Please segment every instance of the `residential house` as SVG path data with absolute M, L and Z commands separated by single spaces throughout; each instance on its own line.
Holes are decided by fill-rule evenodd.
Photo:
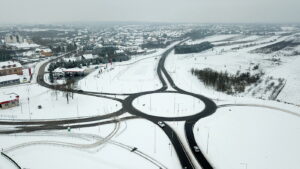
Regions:
M 23 75 L 23 71 L 22 66 L 19 62 L 13 61 L 6 61 L 4 62 L 0 62 L 0 76 L 9 75 L 15 74 L 22 75 Z
M 10 75 L 0 76 L 0 87 L 10 85 L 20 84 L 20 77 L 18 75 L 14 74 Z
M 0 94 L 0 109 L 5 109 L 17 106 L 19 105 L 19 95 L 18 95 L 14 93 L 9 93 L 11 94 Z

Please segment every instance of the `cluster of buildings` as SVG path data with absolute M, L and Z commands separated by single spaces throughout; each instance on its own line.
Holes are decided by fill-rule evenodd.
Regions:
M 136 25 L 131 25 L 115 26 L 104 28 L 98 31 L 88 31 L 78 33 L 78 36 L 75 37 L 74 40 L 78 46 L 83 46 L 84 50 L 89 52 L 101 49 L 102 48 L 112 47 L 117 49 L 114 54 L 116 56 L 133 55 L 147 53 L 152 52 L 156 48 L 163 48 L 171 42 L 176 40 L 188 31 L 188 30 L 180 26 L 173 27 L 169 25 L 164 26 L 162 25 L 157 25 L 153 26 L 140 24 Z
M 23 74 L 23 70 L 22 66 L 19 62 L 13 61 L 7 61 L 3 62 L 0 62 L 0 87 L 12 85 L 20 84 L 21 81 L 20 80 Z M 5 109 L 17 106 L 19 105 L 19 95 L 18 95 L 15 93 L 3 94 L 5 93 L 0 93 L 0 109 Z
M 0 87 L 11 85 L 20 84 L 20 75 L 24 74 L 23 73 L 22 66 L 19 62 L 11 61 L 7 61 L 5 62 L 0 62 Z M 17 106 L 19 105 L 19 96 L 16 94 L 15 93 L 5 94 L 1 93 L 3 94 L 0 94 L 0 109 L 5 109 Z
M 83 76 L 87 74 L 88 74 L 88 70 L 84 68 L 68 68 L 70 69 L 64 68 L 58 68 L 53 71 L 53 76 L 55 79 L 59 79 L 66 76 Z
M 32 44 L 34 45 L 32 46 L 36 46 L 36 44 L 33 44 L 32 39 L 31 41 L 29 38 L 25 38 L 18 33 L 8 33 L 10 34 L 6 34 L 6 37 L 5 35 L 4 40 L 5 44 L 10 45 L 25 44 Z
M 18 34 L 7 34 L 5 37 L 5 43 L 23 43 L 24 41 L 23 37 Z
M 20 82 L 20 76 L 18 75 L 23 75 L 23 70 L 22 66 L 19 62 L 13 61 L 6 61 L 4 62 L 0 62 L 0 87 L 10 85 L 19 84 Z
M 11 53 L 16 59 L 20 59 L 20 60 L 22 63 L 33 62 L 31 61 L 37 58 L 54 56 L 53 55 L 53 53 L 51 49 L 47 47 L 43 47 L 37 44 L 33 43 L 34 42 L 27 37 L 25 39 L 24 37 L 17 33 L 9 33 L 4 37 L 3 44 L 0 44 L 1 45 L 3 46 L 4 44 L 7 49 L 12 51 Z
M 22 69 L 22 65 L 18 62 L 12 61 L 6 61 L 4 62 L 0 62 L 0 76 L 10 75 L 13 74 L 22 75 L 23 73 Z
M 75 50 L 76 48 L 80 59 L 87 61 L 89 60 L 98 61 L 100 57 L 101 63 L 117 61 L 123 61 L 131 55 L 155 52 L 155 48 L 165 47 L 159 44 L 166 44 L 179 38 L 188 31 L 182 27 L 173 27 L 169 25 L 163 26 L 159 25 L 153 26 L 138 24 L 136 25 L 119 25 L 97 28 L 98 30 L 90 30 L 85 28 L 65 30 L 64 31 L 56 30 L 60 33 L 54 34 L 50 31 L 47 31 L 37 34 L 42 38 L 33 40 L 37 43 L 39 39 L 41 42 L 46 41 L 52 43 L 48 43 L 47 47 L 36 44 L 28 37 L 34 33 L 21 34 L 25 36 L 24 37 L 14 31 L 2 37 L 3 46 L 7 46 L 12 52 L 14 56 L 12 58 L 19 61 L 10 61 L 0 62 L 0 87 L 5 86 L 18 84 L 24 81 L 23 77 L 27 76 L 27 72 L 25 70 L 23 75 L 23 69 L 22 65 L 26 66 L 39 61 L 44 57 L 51 57 L 53 53 L 57 54 Z M 86 65 L 73 68 L 65 68 L 59 67 L 53 71 L 53 78 L 58 79 L 68 76 L 83 76 L 89 73 L 90 69 L 84 68 Z M 7 108 L 18 104 L 19 95 L 18 97 L 13 94 L 6 95 L 0 94 L 0 100 L 1 108 Z M 75 62 L 77 58 L 69 58 L 71 62 Z

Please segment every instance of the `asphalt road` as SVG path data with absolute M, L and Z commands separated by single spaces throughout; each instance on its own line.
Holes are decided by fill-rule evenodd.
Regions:
M 55 86 L 47 84 L 44 80 L 45 68 L 48 63 L 55 61 L 66 55 L 63 55 L 42 65 L 39 70 L 37 80 L 38 84 L 51 89 L 69 92 L 115 100 L 122 103 L 122 108 L 119 110 L 106 115 L 83 118 L 73 118 L 62 120 L 53 120 L 31 121 L 0 121 L 0 125 L 9 125 L 16 126 L 16 130 L 1 131 L 4 133 L 11 133 L 30 132 L 44 130 L 44 131 L 51 130 L 59 130 L 66 129 L 69 125 L 73 128 L 77 128 L 90 127 L 114 122 L 115 121 L 98 122 L 101 120 L 107 119 L 122 115 L 123 113 L 127 112 L 133 115 L 130 119 L 139 117 L 148 120 L 161 127 L 170 140 L 174 147 L 183 169 L 194 169 L 195 167 L 191 160 L 191 159 L 181 141 L 174 130 L 163 121 L 185 121 L 185 131 L 188 142 L 193 154 L 203 169 L 211 169 L 213 168 L 205 157 L 202 152 L 195 152 L 193 147 L 197 145 L 194 136 L 193 129 L 194 125 L 197 121 L 214 113 L 217 108 L 216 104 L 210 99 L 199 94 L 191 93 L 179 88 L 175 83 L 165 68 L 165 61 L 167 57 L 174 48 L 170 48 L 163 53 L 158 63 L 157 70 L 158 77 L 162 84 L 162 87 L 156 90 L 136 93 L 109 93 L 93 92 L 78 90 L 67 89 L 62 86 Z M 155 93 L 176 93 L 188 95 L 198 98 L 205 104 L 205 109 L 195 115 L 180 117 L 162 117 L 149 115 L 138 110 L 132 104 L 133 100 L 141 96 Z M 124 99 L 120 99 L 112 96 L 116 96 L 118 95 L 129 96 Z M 167 91 L 169 83 L 171 87 L 177 91 Z M 157 124 L 160 121 L 166 126 L 162 127 Z M 87 124 L 80 124 L 80 123 L 92 122 Z M 166 76 L 166 79 L 162 76 Z

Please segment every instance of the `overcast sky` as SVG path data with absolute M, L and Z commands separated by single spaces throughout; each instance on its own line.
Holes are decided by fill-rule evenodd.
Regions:
M 197 22 L 201 23 L 226 22 L 272 22 L 300 22 L 300 0 L 0 0 L 0 23 L 51 23 L 85 21 L 135 21 L 158 22 Z

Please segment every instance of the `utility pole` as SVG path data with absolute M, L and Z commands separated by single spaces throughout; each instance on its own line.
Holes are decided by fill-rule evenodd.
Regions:
M 28 96 L 28 109 L 30 115 L 30 100 Z
M 171 158 L 172 156 L 172 144 L 170 147 L 171 153 Z
M 78 97 L 77 100 L 77 117 L 79 117 L 79 116 L 78 103 Z
M 208 154 L 209 141 L 209 133 L 208 131 L 207 139 L 207 143 L 206 154 Z
M 153 128 L 154 126 L 154 153 L 156 153 L 156 126 L 154 124 Z
M 176 102 L 175 97 L 174 95 L 174 104 L 173 105 L 174 107 L 173 110 L 175 116 L 176 114 L 175 108 L 176 110 L 175 105 L 175 100 Z
M 177 105 L 177 116 L 179 116 L 179 102 Z
M 20 104 L 21 110 L 21 114 L 23 114 L 22 103 Z
M 240 164 L 245 166 L 245 169 L 247 169 L 248 165 L 247 163 L 240 163 Z
M 206 127 L 208 130 L 207 135 L 207 139 L 206 150 L 206 154 L 208 154 L 209 144 L 209 135 L 210 137 L 209 133 L 210 129 L 207 127 Z
M 172 144 L 171 143 L 167 144 L 169 145 L 170 153 L 171 157 L 172 155 Z
M 193 96 L 193 113 L 195 110 L 195 98 Z
M 150 97 L 150 112 L 152 112 L 152 103 L 151 94 Z

